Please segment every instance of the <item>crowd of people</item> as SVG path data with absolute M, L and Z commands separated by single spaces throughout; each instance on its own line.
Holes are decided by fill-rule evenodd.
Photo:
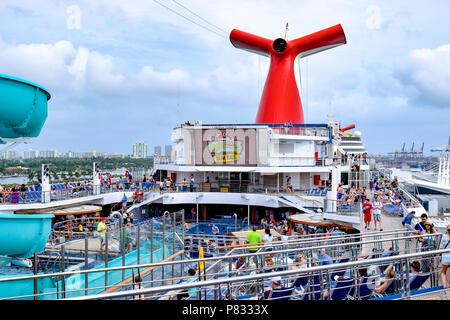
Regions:
M 19 195 L 22 194 L 22 196 L 28 191 L 28 187 L 24 184 L 23 184 L 19 187 L 20 186 L 16 184 L 9 187 L 5 187 L 1 185 L 0 186 L 0 203 L 3 202 L 8 202 L 15 203 L 19 202 Z

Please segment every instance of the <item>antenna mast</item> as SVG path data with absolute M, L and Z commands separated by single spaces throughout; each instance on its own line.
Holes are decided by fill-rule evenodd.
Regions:
M 285 34 L 284 39 L 287 40 L 286 37 L 287 37 L 287 33 L 289 29 L 288 27 L 288 23 L 286 23 L 285 32 Z

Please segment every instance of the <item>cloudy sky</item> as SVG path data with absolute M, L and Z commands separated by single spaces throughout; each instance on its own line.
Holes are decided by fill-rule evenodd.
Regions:
M 228 40 L 228 34 L 234 28 L 269 38 L 284 37 L 286 21 L 289 23 L 288 40 L 302 36 L 340 23 L 346 33 L 347 44 L 300 60 L 302 94 L 307 123 L 324 123 L 329 113 L 333 113 L 343 126 L 355 123 L 370 153 L 383 153 L 399 149 L 405 141 L 408 148 L 425 142 L 426 154 L 433 147 L 445 144 L 450 133 L 450 1 L 387 1 L 319 0 L 313 1 L 291 0 L 268 1 L 220 0 L 71 0 L 0 0 L 0 73 L 26 79 L 44 86 L 52 95 L 48 108 L 48 117 L 40 136 L 34 142 L 18 149 L 57 149 L 61 151 L 98 151 L 132 153 L 132 143 L 139 140 L 146 141 L 151 152 L 155 145 L 169 144 L 172 127 L 187 121 L 201 120 L 205 123 L 252 123 L 255 118 L 268 67 L 268 59 L 234 48 Z

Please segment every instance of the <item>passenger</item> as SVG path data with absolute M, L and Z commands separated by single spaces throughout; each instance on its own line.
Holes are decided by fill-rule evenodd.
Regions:
M 421 269 L 421 266 L 419 262 L 417 261 L 413 261 L 411 264 L 410 272 L 410 276 L 409 280 L 411 283 L 411 280 L 415 278 L 415 276 L 419 274 Z
M 236 270 L 240 270 L 242 266 L 243 267 L 245 264 L 245 259 L 247 258 L 243 257 L 238 257 L 240 258 L 236 261 L 235 268 Z
M 450 284 L 450 279 L 447 286 L 447 275 L 446 277 L 447 270 L 450 265 L 450 252 L 448 253 L 443 253 L 441 262 L 442 266 L 441 276 L 443 287 L 443 288 L 447 288 Z M 446 229 L 446 233 L 442 237 L 440 245 L 440 249 L 446 249 L 450 248 L 450 225 L 448 225 Z
M 281 233 L 281 241 L 288 241 L 289 239 L 288 230 L 285 228 L 284 227 Z
M 267 224 L 267 222 L 265 218 L 262 218 L 261 221 L 261 226 L 264 230 L 266 228 Z
M 263 295 L 260 299 L 261 300 L 267 300 L 269 297 L 272 291 L 272 290 L 277 289 L 282 289 L 281 282 L 281 277 L 274 277 L 271 281 L 271 287 L 269 290 L 265 291 Z
M 325 265 L 329 265 L 333 264 L 333 261 L 331 257 L 327 254 L 325 249 L 321 249 L 320 254 L 320 264 L 318 264 L 322 266 Z
M 124 245 L 127 253 L 132 251 L 133 243 L 133 239 L 131 229 L 131 223 L 127 223 L 125 228 L 124 235 Z
M 428 237 L 421 237 L 417 240 L 422 243 L 421 244 L 422 251 L 429 250 L 431 250 L 435 248 L 435 238 L 430 236 Z M 425 228 L 424 231 L 420 234 L 427 235 L 433 234 L 437 233 L 433 226 L 432 222 L 428 219 L 424 224 Z
M 364 216 L 365 228 L 366 230 L 370 230 L 371 215 L 372 205 L 369 201 L 367 198 L 363 206 Z
M 127 198 L 126 194 L 124 192 L 122 199 L 122 209 L 126 207 L 128 199 Z
M 388 268 L 385 273 L 386 275 L 382 284 L 374 289 L 375 292 L 378 293 L 382 293 L 392 280 L 394 279 L 395 273 L 393 269 L 394 268 Z
M 292 264 L 288 266 L 288 270 L 293 270 L 302 269 L 307 267 L 307 259 L 305 255 L 301 254 L 295 258 L 295 259 Z
M 428 219 L 428 215 L 425 213 L 424 212 L 421 216 L 421 221 L 415 225 L 415 230 L 417 230 L 417 234 L 422 234 L 425 230 L 425 223 L 426 223 Z M 433 224 L 432 225 L 432 230 L 433 228 L 435 232 L 433 233 L 436 233 L 436 231 Z
M 197 298 L 197 288 L 191 288 L 187 289 L 183 289 L 181 293 L 177 295 L 177 299 L 180 300 L 181 300 L 184 298 L 190 298 L 196 300 Z M 196 275 L 196 271 L 192 268 L 191 267 L 188 271 L 188 276 L 187 283 L 191 283 L 196 281 L 197 279 Z
M 219 228 L 214 224 L 212 227 L 212 234 L 215 236 L 217 236 L 220 232 Z
M 194 186 L 195 180 L 193 175 L 191 175 L 190 180 L 190 192 L 193 192 L 194 190 Z
M 250 289 L 250 291 L 252 295 L 248 300 L 259 300 L 259 293 L 258 286 L 256 285 L 252 285 Z
M 133 286 L 133 290 L 137 290 L 141 289 L 142 278 L 140 274 L 138 274 L 134 277 Z M 144 299 L 144 295 L 143 294 L 139 294 L 139 295 L 132 296 L 134 300 L 140 300 Z
M 262 243 L 260 234 L 255 230 L 257 230 L 256 227 L 253 227 L 251 233 L 250 231 L 247 237 L 247 243 L 249 244 L 258 243 Z M 248 246 L 249 251 L 250 253 L 254 253 L 258 251 L 258 246 Z
M 342 196 L 344 195 L 344 191 L 341 183 L 339 183 L 339 185 L 337 189 L 337 199 L 340 200 L 341 200 Z
M 269 244 L 273 242 L 273 237 L 269 228 L 266 228 L 265 230 L 265 234 L 263 240 L 264 243 L 271 245 Z M 266 249 L 266 251 L 272 251 L 273 249 L 273 247 L 272 246 L 268 246 Z
M 377 194 L 375 194 L 374 197 L 373 206 L 373 210 L 374 224 L 375 232 L 377 229 L 377 223 L 378 221 L 380 231 L 383 231 L 381 223 L 381 210 L 383 206 Z
M 274 266 L 275 266 L 275 264 L 271 256 L 267 254 L 266 256 L 265 254 L 265 271 L 268 272 L 272 271 Z
M 409 215 L 406 215 L 402 222 L 402 224 L 405 228 L 406 231 L 414 231 L 414 228 L 412 224 L 412 219 L 413 219 L 415 215 L 415 211 L 412 211 L 407 214 Z
M 101 221 L 97 226 L 97 231 L 99 236 L 100 242 L 100 251 L 103 251 L 105 243 L 106 234 L 107 230 L 106 221 L 106 217 L 102 217 Z

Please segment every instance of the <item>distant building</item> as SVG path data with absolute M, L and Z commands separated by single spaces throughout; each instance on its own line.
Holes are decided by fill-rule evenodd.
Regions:
M 106 157 L 111 158 L 127 158 L 128 156 L 129 155 L 118 153 L 113 153 L 115 154 L 110 154 Z
M 23 158 L 24 160 L 28 160 L 37 158 L 38 154 L 39 153 L 35 150 L 30 149 L 28 150 L 24 150 L 23 153 Z
M 165 145 L 165 155 L 166 157 L 170 157 L 171 155 L 172 150 L 172 146 L 170 145 Z
M 154 149 L 154 155 L 161 156 L 162 154 L 162 150 L 161 146 L 155 146 Z
M 38 155 L 40 159 L 41 158 L 56 158 L 58 156 L 59 152 L 56 150 L 41 150 Z
M 147 145 L 146 143 L 142 141 L 137 141 L 133 146 L 133 158 L 146 158 L 147 156 Z
M 4 160 L 15 160 L 19 159 L 19 152 L 15 150 L 8 150 L 0 153 L 0 158 Z

